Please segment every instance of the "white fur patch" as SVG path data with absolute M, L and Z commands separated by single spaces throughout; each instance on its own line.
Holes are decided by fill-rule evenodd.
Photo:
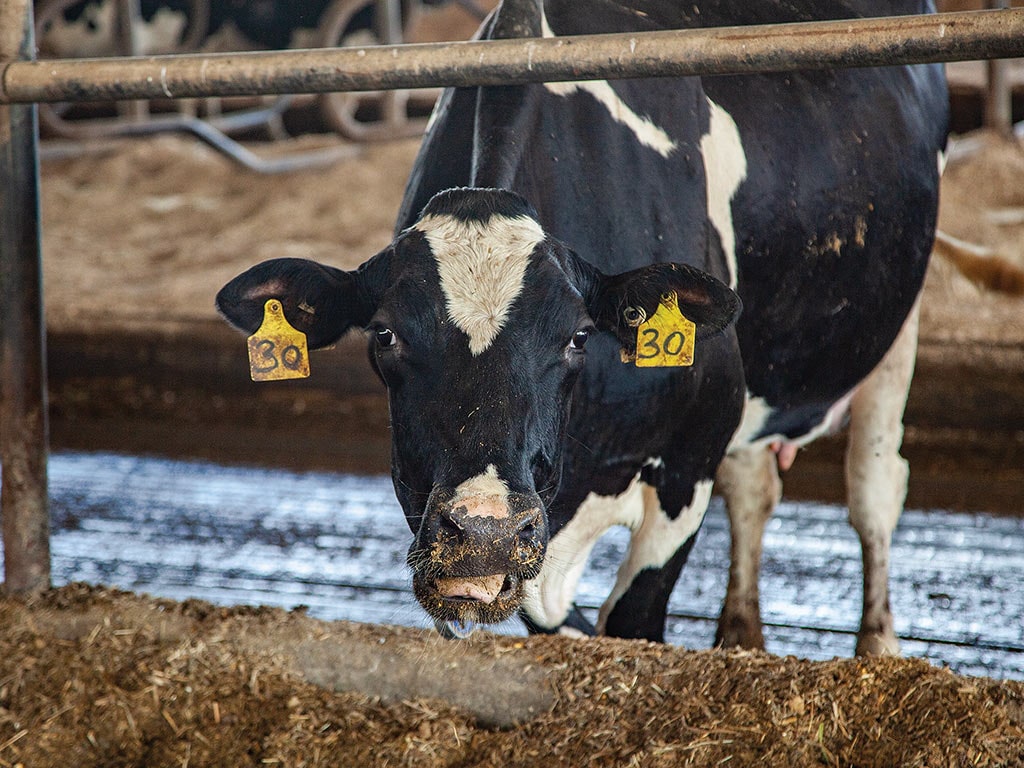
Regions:
M 86 58 L 104 57 L 114 55 L 117 44 L 117 1 L 107 0 L 97 5 L 87 5 L 78 19 L 69 23 L 58 15 L 41 36 L 40 47 L 51 56 Z M 132 20 L 132 55 L 147 55 L 173 52 L 188 23 L 187 14 L 160 7 L 150 21 L 141 18 Z
M 774 411 L 764 399 L 753 395 L 747 390 L 742 420 L 731 440 L 727 452 L 731 452 L 736 449 L 752 445 L 754 435 L 759 434 Z M 757 442 L 768 443 L 770 438 L 765 438 Z
M 738 130 L 734 120 L 722 107 L 707 98 L 710 111 L 709 131 L 701 140 L 701 151 L 704 161 L 708 215 L 720 238 L 727 264 L 730 287 L 737 288 L 737 263 L 735 251 L 735 234 L 730 202 L 747 174 L 747 162 Z
M 608 81 L 602 80 L 576 82 L 552 82 L 544 84 L 545 88 L 555 95 L 566 97 L 580 91 L 588 93 L 607 110 L 612 119 L 628 128 L 640 143 L 656 151 L 664 157 L 668 157 L 677 147 L 676 142 L 662 129 L 645 117 L 638 115 L 619 97 Z M 556 37 L 544 16 L 542 20 L 542 36 L 548 38 Z
M 483 473 L 467 480 L 456 487 L 452 502 L 453 506 L 468 499 L 478 502 L 467 507 L 467 515 L 485 515 L 495 517 L 508 517 L 508 498 L 510 490 L 507 484 L 498 476 L 496 468 L 493 464 L 489 464 Z
M 487 222 L 463 221 L 450 216 L 431 216 L 420 220 L 414 227 L 425 235 L 437 264 L 449 317 L 458 328 L 468 335 L 471 353 L 476 356 L 488 349 L 505 324 L 510 308 L 522 289 L 523 279 L 533 250 L 544 238 L 544 232 L 537 222 L 527 216 L 512 218 L 494 215 Z
M 603 633 L 608 616 L 641 571 L 647 568 L 662 568 L 685 542 L 697 532 L 703 520 L 711 497 L 713 481 L 705 480 L 695 483 L 691 504 L 682 509 L 676 519 L 671 519 L 660 506 L 655 488 L 642 483 L 644 504 L 643 512 L 638 525 L 634 525 L 628 553 L 618 572 L 616 583 L 610 595 L 600 609 L 597 627 L 599 633 Z
M 643 512 L 641 487 L 638 473 L 626 490 L 618 496 L 600 496 L 591 492 L 569 521 L 549 542 L 540 575 L 526 583 L 524 606 L 529 616 L 536 622 L 547 627 L 557 626 L 563 622 L 571 609 L 579 581 L 593 547 L 603 534 L 616 525 L 635 527 Z

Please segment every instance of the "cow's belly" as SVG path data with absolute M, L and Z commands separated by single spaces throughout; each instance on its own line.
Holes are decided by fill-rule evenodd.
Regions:
M 837 432 L 844 426 L 848 415 L 850 403 L 855 392 L 854 388 L 829 405 L 813 410 L 808 410 L 802 419 L 794 419 L 792 414 L 773 407 L 763 398 L 748 392 L 742 421 L 730 444 L 729 450 L 758 445 L 774 445 L 784 456 L 820 437 Z

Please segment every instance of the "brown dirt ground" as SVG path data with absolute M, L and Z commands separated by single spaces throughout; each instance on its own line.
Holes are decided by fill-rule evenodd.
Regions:
M 279 257 L 315 258 L 344 267 L 356 266 L 388 243 L 404 184 L 419 142 L 414 140 L 360 147 L 357 157 L 320 169 L 277 175 L 262 175 L 244 170 L 211 148 L 190 139 L 167 135 L 146 140 L 107 144 L 105 150 L 72 159 L 43 163 L 42 196 L 47 323 L 55 331 L 116 323 L 145 326 L 215 317 L 213 299 L 217 289 L 235 274 L 264 259 Z M 312 151 L 338 142 L 330 137 L 306 137 L 289 143 L 288 152 Z M 276 148 L 255 150 L 267 156 Z
M 313 621 L 301 613 L 274 609 L 218 608 L 194 600 L 181 604 L 74 584 L 28 601 L 0 600 L 0 765 L 48 766 L 564 766 L 784 765 L 789 766 L 1018 766 L 1024 764 L 1024 684 L 960 677 L 919 660 L 888 658 L 810 662 L 749 652 L 697 651 L 631 641 L 477 636 L 456 647 L 420 630 Z M 359 692 L 331 692 L 308 681 L 302 671 L 307 656 L 350 646 L 378 647 L 443 682 L 446 675 L 473 676 L 476 664 L 488 659 L 537 676 L 551 703 L 537 716 L 506 730 L 483 725 L 454 700 L 376 697 L 372 680 Z M 442 666 L 435 661 L 438 652 L 456 659 Z M 491 692 L 500 704 L 503 694 L 492 682 Z

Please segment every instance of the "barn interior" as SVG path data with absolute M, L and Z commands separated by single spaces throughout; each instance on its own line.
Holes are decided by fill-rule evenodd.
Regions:
M 842 435 L 803 448 L 785 479 L 785 498 L 768 531 L 763 589 L 769 653 L 709 650 L 724 586 L 729 537 L 724 512 L 716 501 L 671 604 L 669 646 L 524 637 L 514 624 L 475 638 L 452 660 L 409 595 L 404 523 L 388 479 L 390 444 L 386 398 L 357 333 L 313 357 L 310 380 L 253 384 L 243 340 L 215 314 L 212 295 L 227 279 L 264 258 L 301 255 L 351 269 L 390 242 L 395 215 L 436 91 L 49 105 L 40 106 L 42 242 L 48 376 L 53 592 L 0 602 L 0 765 L 537 765 L 540 761 L 610 765 L 750 764 L 829 765 L 1015 765 L 1024 751 L 1024 601 L 1020 588 L 1024 468 L 1024 59 L 992 67 L 979 61 L 949 64 L 953 136 L 941 190 L 940 229 L 950 237 L 934 253 L 925 288 L 917 369 L 908 404 L 903 453 L 912 466 L 907 508 L 894 541 L 892 592 L 905 659 L 850 660 L 859 606 L 859 548 L 845 521 Z M 39 56 L 94 56 L 468 39 L 488 8 L 483 0 L 443 4 L 356 2 L 194 2 L 97 4 L 36 1 Z M 476 676 L 482 668 L 501 682 L 540 674 L 535 687 L 551 694 L 537 703 L 526 685 L 520 714 L 495 722 L 492 702 L 431 687 L 434 677 Z M 613 535 L 597 551 L 583 583 L 582 605 L 596 613 L 626 541 Z M 376 664 L 365 643 L 381 648 L 405 677 L 395 692 L 371 682 L 338 681 L 331 668 Z M 983 0 L 945 0 L 940 11 L 979 10 Z

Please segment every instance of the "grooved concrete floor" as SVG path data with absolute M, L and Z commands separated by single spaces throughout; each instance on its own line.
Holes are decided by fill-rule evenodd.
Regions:
M 54 454 L 50 466 L 54 583 L 85 580 L 177 599 L 195 597 L 222 604 L 306 605 L 316 617 L 426 626 L 425 616 L 412 597 L 404 556 L 411 537 L 387 477 L 225 467 L 214 464 L 91 453 Z M 905 655 L 924 657 L 964 674 L 1024 680 L 1024 519 L 991 515 L 907 510 L 895 535 L 892 562 L 892 604 Z M 768 651 L 818 660 L 852 654 L 861 598 L 859 545 L 840 506 L 785 502 L 778 509 L 767 530 L 761 589 Z M 695 648 L 709 647 L 726 581 L 729 531 L 720 502 L 715 498 L 689 562 L 671 600 L 667 631 L 669 642 Z M 601 541 L 581 584 L 579 602 L 592 617 L 610 587 L 628 537 L 618 529 Z M 515 621 L 499 631 L 522 632 Z

